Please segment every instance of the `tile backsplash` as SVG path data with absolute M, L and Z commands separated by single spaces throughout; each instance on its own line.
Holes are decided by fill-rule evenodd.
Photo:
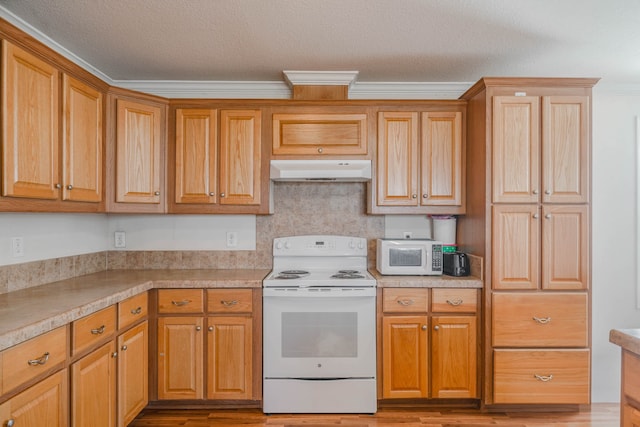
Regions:
M 314 234 L 332 234 L 364 237 L 369 240 L 369 264 L 375 263 L 375 239 L 384 235 L 384 216 L 366 214 L 366 183 L 276 183 L 273 187 L 274 215 L 258 216 L 256 220 L 256 251 L 106 251 L 5 266 L 0 266 L 0 294 L 8 292 L 105 270 L 130 269 L 191 269 L 206 268 L 229 269 L 233 268 L 256 269 L 270 269 L 272 265 L 272 243 L 274 238 L 293 235 Z

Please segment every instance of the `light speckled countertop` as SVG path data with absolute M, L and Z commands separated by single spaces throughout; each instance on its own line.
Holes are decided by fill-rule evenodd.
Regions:
M 0 295 L 0 350 L 2 350 L 94 312 L 152 288 L 210 288 L 261 287 L 263 278 L 268 274 L 270 270 L 230 270 L 129 270 L 105 271 L 8 293 Z
M 119 302 L 135 295 L 153 288 L 262 288 L 262 280 L 269 274 L 270 270 L 232 269 L 223 269 L 209 270 L 123 270 L 105 271 L 8 293 L 0 295 L 0 351 Z M 482 282 L 478 277 L 420 276 L 381 276 L 374 268 L 371 272 L 376 279 L 378 287 L 439 287 L 482 288 Z
M 610 331 L 609 341 L 620 346 L 624 350 L 640 355 L 640 329 L 614 329 Z

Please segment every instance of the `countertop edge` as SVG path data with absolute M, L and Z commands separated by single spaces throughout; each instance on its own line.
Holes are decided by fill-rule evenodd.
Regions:
M 619 346 L 624 350 L 631 352 L 635 354 L 640 355 L 640 329 L 611 329 L 609 336 L 609 340 L 610 342 Z

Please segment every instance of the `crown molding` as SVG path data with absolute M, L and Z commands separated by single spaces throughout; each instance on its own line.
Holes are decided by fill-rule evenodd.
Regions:
M 473 83 L 463 82 L 361 82 L 356 82 L 349 92 L 349 99 L 453 99 L 457 99 L 467 90 L 473 85 Z
M 171 81 L 121 80 L 115 80 L 114 86 L 172 99 L 192 98 L 197 99 L 214 99 L 218 98 L 233 99 L 291 99 L 291 89 L 285 82 L 255 81 Z
M 293 71 L 285 70 L 283 73 L 287 82 L 292 86 L 299 85 L 328 85 L 347 86 L 351 87 L 358 75 L 359 71 Z

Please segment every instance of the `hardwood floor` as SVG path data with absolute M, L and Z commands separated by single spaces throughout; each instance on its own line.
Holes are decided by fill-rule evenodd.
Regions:
M 509 427 L 619 427 L 619 404 L 594 404 L 576 413 L 513 413 L 503 412 L 486 414 L 477 410 L 465 409 L 456 409 L 441 411 L 418 409 L 381 409 L 374 415 L 319 415 L 280 414 L 266 415 L 257 409 L 241 410 L 170 410 L 147 409 L 128 426 L 130 427 L 166 427 L 173 426 L 196 427 L 225 426 L 258 427 L 262 426 L 275 427 L 327 427 L 338 426 L 361 427 L 388 427 L 392 426 L 411 427 L 479 427 L 486 426 Z

